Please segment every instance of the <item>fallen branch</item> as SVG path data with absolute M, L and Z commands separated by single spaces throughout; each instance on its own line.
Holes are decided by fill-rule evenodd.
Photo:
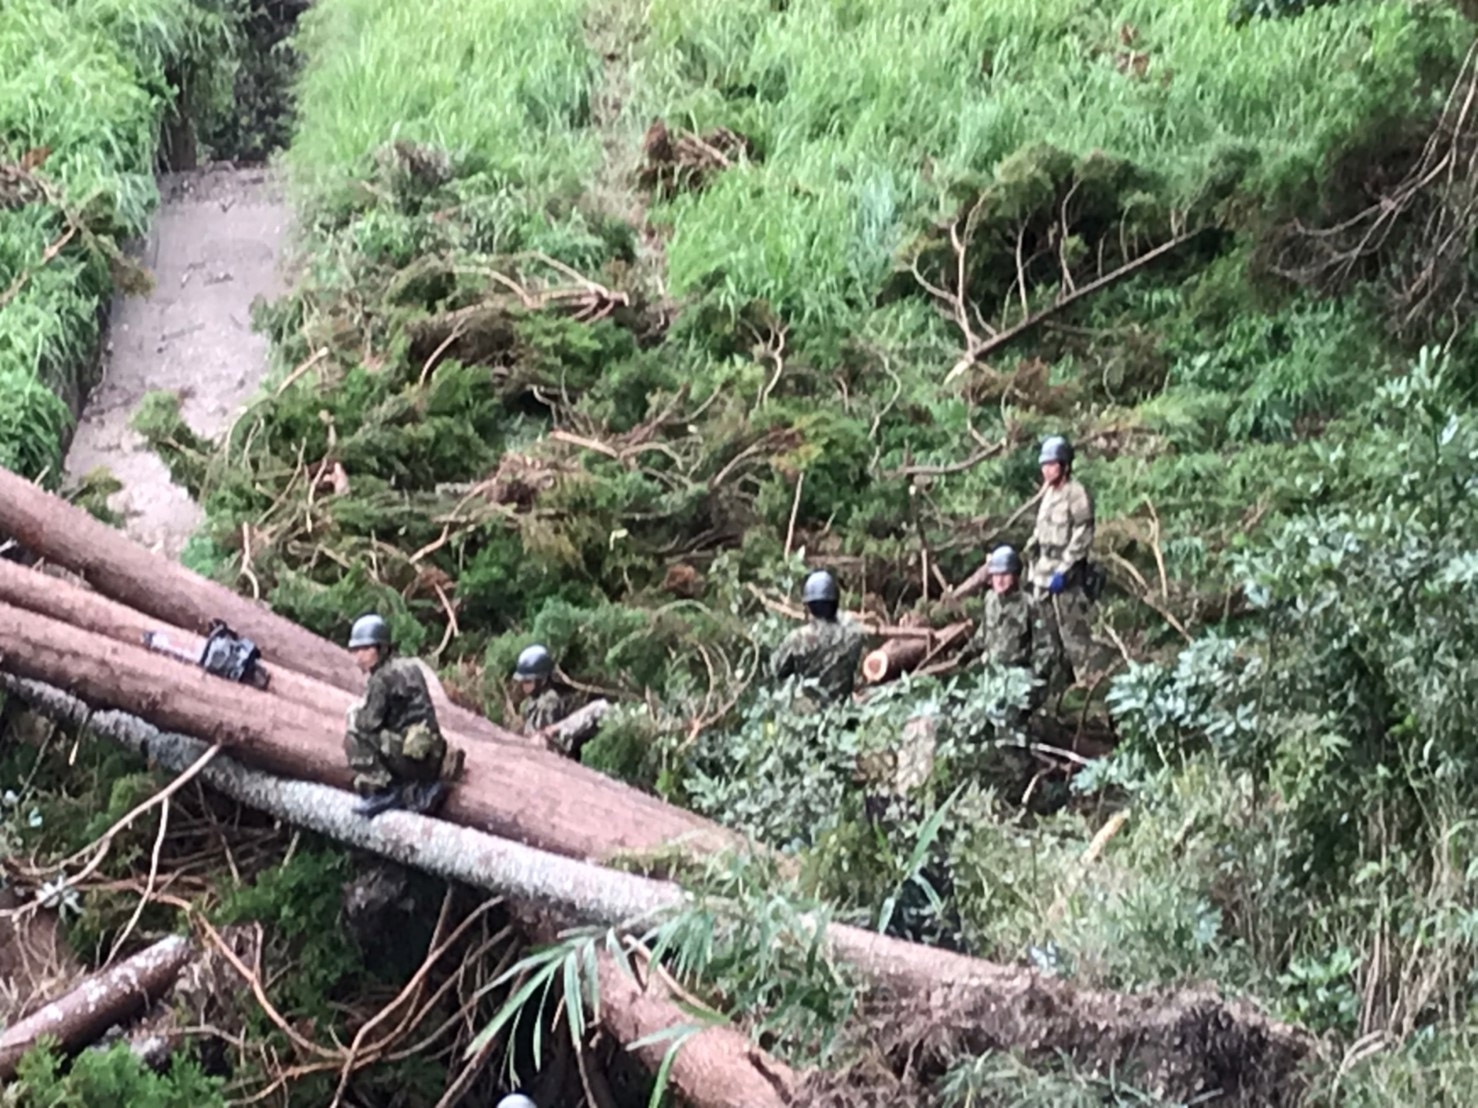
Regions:
M 54 1036 L 66 1048 L 75 1048 L 94 1041 L 112 1026 L 127 1019 L 156 999 L 171 985 L 194 953 L 191 941 L 181 936 L 169 936 L 112 968 L 85 980 L 71 991 L 0 1033 L 0 1081 L 14 1077 L 17 1062 L 44 1036 Z
M 971 341 L 964 353 L 944 378 L 944 383 L 948 384 L 981 360 L 999 350 L 1074 303 L 1140 270 L 1156 259 L 1178 248 L 1209 228 L 1199 227 L 1194 230 L 1177 235 L 1158 246 L 1088 283 L 1059 296 L 1053 303 L 1027 316 L 1015 325 L 991 334 L 988 338 Z

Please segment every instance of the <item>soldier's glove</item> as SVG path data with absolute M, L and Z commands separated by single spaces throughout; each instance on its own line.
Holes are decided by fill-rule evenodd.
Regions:
M 1058 595 L 1065 589 L 1065 575 L 1060 571 L 1053 573 L 1049 582 L 1048 588 L 1048 592 L 1053 595 Z

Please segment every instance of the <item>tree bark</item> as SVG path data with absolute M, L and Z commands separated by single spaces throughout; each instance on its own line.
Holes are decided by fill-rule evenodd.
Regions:
M 92 705 L 126 710 L 162 727 L 221 743 L 245 760 L 282 774 L 347 787 L 351 778 L 341 748 L 345 720 L 215 676 L 144 649 L 97 637 L 47 617 L 0 604 L 0 668 L 63 688 Z M 543 749 L 480 742 L 466 747 L 465 776 L 452 791 L 443 810 L 444 818 L 574 857 L 607 858 L 618 852 L 652 852 L 682 839 L 696 851 L 740 844 L 738 835 Z
M 182 936 L 170 936 L 110 969 L 90 977 L 68 993 L 0 1033 L 0 1081 L 13 1077 L 18 1060 L 44 1036 L 55 1036 L 67 1049 L 84 1045 L 98 1038 L 111 1026 L 131 1017 L 162 994 L 173 982 L 194 953 L 191 942 Z
M 1172 1099 L 1182 1099 L 1221 1087 L 1232 1104 L 1275 1104 L 1298 1088 L 1297 1069 L 1312 1044 L 1306 1033 L 1271 1020 L 1243 1001 L 1224 1001 L 1210 988 L 1126 994 L 1087 989 L 1020 967 L 992 963 L 850 927 L 810 920 L 810 925 L 824 927 L 828 949 L 883 987 L 904 1031 L 889 1037 L 900 1053 L 956 1054 L 1015 1049 L 1050 1055 L 1060 1051 L 1096 1071 L 1151 1070 Z M 348 794 L 310 781 L 282 781 L 222 754 L 201 771 L 202 778 L 220 792 L 284 820 L 434 874 L 539 905 L 582 922 L 620 927 L 641 916 L 682 907 L 688 896 L 674 884 L 558 856 L 440 820 L 394 811 L 368 821 L 354 815 Z M 200 757 L 205 746 L 196 739 L 166 733 L 132 716 L 111 712 L 92 715 L 81 700 L 46 685 L 0 675 L 0 686 L 64 722 L 81 723 L 171 769 L 182 770 Z
M 0 534 L 9 534 L 26 548 L 80 575 L 102 594 L 176 627 L 203 634 L 212 618 L 221 618 L 237 632 L 256 641 L 268 666 L 291 669 L 358 696 L 365 681 L 347 650 L 276 614 L 269 609 L 152 552 L 107 525 L 0 466 Z M 447 722 L 466 735 L 531 746 L 527 740 L 459 706 L 448 704 Z

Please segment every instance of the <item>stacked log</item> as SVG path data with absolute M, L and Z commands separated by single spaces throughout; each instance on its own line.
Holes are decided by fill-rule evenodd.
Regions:
M 365 681 L 347 650 L 276 614 L 269 609 L 156 554 L 121 533 L 0 466 L 0 535 L 9 535 L 28 550 L 78 574 L 101 593 L 163 623 L 203 634 L 212 619 L 222 619 L 236 632 L 257 642 L 268 664 L 298 672 L 317 681 L 358 696 Z M 471 737 L 528 746 L 533 742 L 466 709 L 449 703 L 445 705 L 444 721 Z

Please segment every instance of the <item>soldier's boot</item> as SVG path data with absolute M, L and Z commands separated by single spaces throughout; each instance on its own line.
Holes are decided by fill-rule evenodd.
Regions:
M 425 782 L 417 782 L 406 785 L 404 789 L 404 806 L 406 810 L 425 815 L 434 815 L 444 802 L 450 790 L 448 785 L 442 780 Z
M 399 783 L 393 783 L 387 787 L 368 794 L 361 798 L 355 807 L 355 813 L 370 819 L 386 811 L 403 805 L 405 786 Z

